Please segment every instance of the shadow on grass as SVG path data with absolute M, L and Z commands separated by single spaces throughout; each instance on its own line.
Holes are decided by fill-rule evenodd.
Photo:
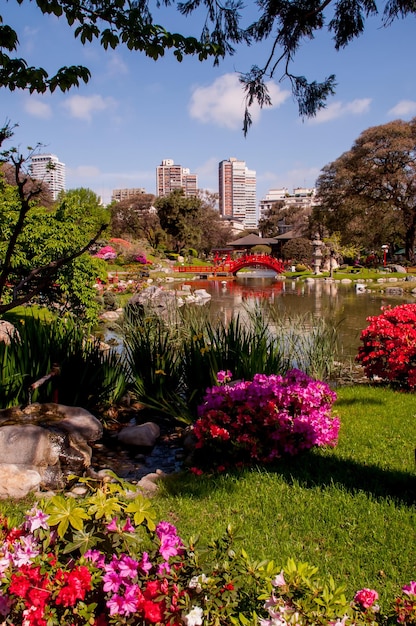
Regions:
M 406 506 L 413 506 L 416 502 L 416 470 L 414 475 L 396 470 L 388 470 L 372 465 L 364 465 L 353 461 L 325 456 L 311 451 L 298 456 L 286 459 L 273 466 L 258 466 L 254 468 L 230 472 L 226 475 L 218 474 L 195 476 L 183 473 L 178 476 L 172 476 L 167 479 L 165 485 L 166 490 L 173 495 L 185 494 L 197 498 L 203 498 L 218 488 L 232 494 L 240 479 L 245 477 L 248 472 L 257 471 L 261 473 L 274 474 L 284 479 L 287 484 L 297 483 L 303 487 L 311 489 L 318 487 L 324 488 L 333 486 L 341 488 L 351 493 L 364 492 L 379 500 L 389 499 Z

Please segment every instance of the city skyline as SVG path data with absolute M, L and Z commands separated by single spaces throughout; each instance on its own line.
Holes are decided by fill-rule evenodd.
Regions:
M 63 65 L 81 64 L 89 66 L 93 75 L 90 83 L 68 92 L 41 95 L 3 89 L 0 102 L 1 120 L 18 124 L 14 137 L 5 147 L 16 146 L 25 154 L 26 147 L 42 143 L 41 151 L 56 154 L 66 165 L 66 188 L 89 187 L 108 204 L 113 189 L 136 187 L 155 194 L 155 167 L 166 157 L 189 167 L 198 177 L 198 188 L 218 192 L 218 163 L 232 155 L 247 162 L 257 173 L 257 204 L 273 188 L 314 187 L 322 168 L 346 151 L 366 128 L 400 118 L 407 121 L 416 115 L 416 77 L 413 66 L 416 49 L 412 16 L 397 22 L 387 29 L 380 28 L 381 18 L 368 18 L 364 35 L 339 52 L 334 51 L 330 36 L 323 33 L 316 39 L 302 46 L 295 59 L 296 73 L 320 80 L 334 72 L 337 78 L 337 92 L 315 119 L 301 121 L 287 79 L 269 85 L 273 106 L 253 111 L 253 125 L 245 139 L 242 132 L 244 95 L 238 81 L 238 72 L 248 70 L 255 61 L 262 62 L 267 55 L 267 48 L 261 44 L 251 47 L 237 46 L 236 53 L 214 68 L 210 61 L 202 63 L 189 57 L 179 64 L 169 52 L 157 62 L 123 48 L 105 51 L 95 43 L 83 46 L 73 38 L 73 32 L 64 21 L 52 16 L 43 16 L 32 3 L 5 3 L 2 12 L 4 23 L 18 27 L 22 57 L 31 52 L 31 62 L 44 65 L 52 71 Z M 174 12 L 169 24 L 174 30 L 188 32 L 195 18 L 181 21 Z

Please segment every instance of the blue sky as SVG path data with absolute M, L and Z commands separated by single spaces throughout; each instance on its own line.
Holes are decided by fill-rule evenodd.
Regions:
M 156 62 L 137 52 L 131 52 L 121 47 L 114 51 L 104 51 L 97 43 L 82 46 L 64 20 L 42 15 L 28 0 L 20 4 L 2 1 L 0 11 L 4 22 L 17 28 L 20 41 L 19 54 L 35 65 L 42 65 L 52 72 L 64 65 L 81 64 L 91 68 L 91 82 L 69 92 L 40 95 L 2 89 L 0 93 L 0 123 L 9 120 L 18 124 L 13 140 L 5 147 L 18 146 L 24 154 L 27 146 L 43 145 L 41 152 L 53 152 L 66 166 L 67 188 L 89 187 L 109 203 L 112 188 L 143 187 L 150 193 L 155 193 L 155 170 L 162 160 L 168 158 L 198 174 L 200 188 L 218 191 L 218 162 L 231 157 L 245 160 L 248 168 L 256 170 L 258 202 L 271 188 L 313 186 L 321 169 L 349 149 L 362 130 L 397 119 L 409 120 L 416 115 L 416 57 L 415 16 L 399 21 L 386 29 L 381 27 L 381 17 L 368 20 L 365 34 L 339 53 L 334 50 L 330 36 L 324 33 L 316 39 L 303 45 L 295 59 L 294 72 L 319 80 L 335 72 L 337 80 L 336 94 L 329 99 L 327 107 L 312 120 L 301 121 L 287 80 L 269 85 L 274 106 L 254 111 L 254 123 L 245 139 L 242 132 L 243 94 L 236 72 L 249 70 L 252 64 L 262 65 L 267 57 L 269 46 L 242 47 L 215 68 L 209 60 L 202 63 L 190 57 L 179 64 L 170 53 Z M 166 10 L 162 23 L 185 34 L 198 34 L 200 26 L 196 19 L 180 20 L 174 10 Z

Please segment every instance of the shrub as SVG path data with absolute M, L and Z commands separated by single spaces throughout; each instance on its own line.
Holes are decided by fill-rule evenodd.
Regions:
M 394 307 L 383 307 L 380 315 L 368 318 L 369 326 L 361 332 L 360 340 L 363 344 L 359 349 L 356 359 L 364 368 L 365 373 L 368 378 L 379 377 L 384 380 L 412 389 L 416 386 L 416 304 L 405 304 Z
M 102 294 L 103 302 L 105 310 L 110 311 L 116 310 L 118 306 L 117 299 L 116 295 L 112 292 L 110 291 L 106 291 Z
M 285 455 L 294 455 L 313 446 L 336 445 L 340 423 L 338 418 L 331 416 L 331 408 L 336 396 L 326 383 L 314 380 L 298 370 L 292 370 L 284 376 L 256 374 L 252 381 L 227 384 L 231 376 L 229 372 L 219 372 L 218 381 L 225 384 L 208 389 L 204 401 L 199 410 L 199 417 L 194 426 L 194 433 L 197 439 L 196 450 L 199 454 L 195 459 L 196 472 L 206 469 L 224 469 L 228 466 L 249 465 L 257 462 L 270 463 Z

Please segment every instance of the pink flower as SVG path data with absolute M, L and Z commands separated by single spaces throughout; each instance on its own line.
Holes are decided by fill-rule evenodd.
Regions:
M 127 518 L 127 519 L 122 529 L 123 532 L 131 532 L 131 533 L 135 532 L 135 528 L 131 523 L 130 518 Z
M 122 578 L 133 578 L 137 575 L 138 562 L 127 555 L 123 554 L 120 559 L 119 564 L 119 573 Z
M 50 517 L 41 510 L 35 507 L 27 514 L 26 519 L 25 527 L 28 531 L 28 532 L 32 533 L 39 528 L 48 529 L 47 519 Z
M 111 532 L 116 532 L 118 531 L 117 518 L 113 518 L 109 524 L 107 524 L 106 529 Z
M 272 581 L 273 586 L 277 587 L 286 586 L 286 580 L 285 582 L 284 574 L 283 570 L 281 570 L 280 574 L 276 575 Z
M 147 552 L 143 552 L 141 561 L 140 561 L 138 566 L 141 570 L 147 574 L 152 568 L 152 564 L 149 559 L 149 556 Z
M 404 593 L 410 596 L 416 596 L 416 581 L 411 581 L 409 585 L 405 585 L 402 589 Z
M 222 370 L 217 373 L 217 379 L 218 383 L 223 384 L 230 381 L 232 377 L 232 374 L 230 370 L 224 371 L 226 370 Z
M 373 606 L 378 599 L 379 598 L 378 594 L 375 590 L 364 588 L 355 593 L 354 600 L 364 608 L 367 609 Z

